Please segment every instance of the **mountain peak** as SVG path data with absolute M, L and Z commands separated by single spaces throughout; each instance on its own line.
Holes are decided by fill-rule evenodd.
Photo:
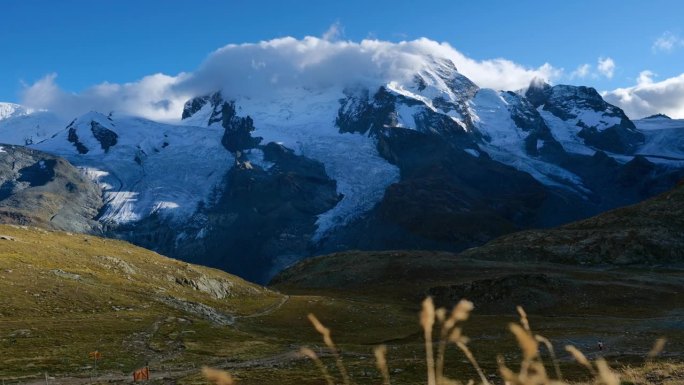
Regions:
M 22 116 L 30 114 L 32 110 L 28 108 L 18 104 L 12 103 L 0 103 L 0 120 L 2 120 L 14 117 Z
M 534 77 L 530 82 L 528 89 L 543 89 L 541 90 L 547 89 L 551 87 L 551 85 L 542 78 L 538 77 Z
M 545 103 L 549 96 L 552 86 L 539 77 L 534 77 L 530 83 L 527 90 L 524 92 L 524 96 L 531 102 L 533 106 L 537 107 Z
M 642 119 L 662 119 L 671 120 L 672 118 L 667 115 L 660 113 L 652 115 L 651 115 L 644 118 Z

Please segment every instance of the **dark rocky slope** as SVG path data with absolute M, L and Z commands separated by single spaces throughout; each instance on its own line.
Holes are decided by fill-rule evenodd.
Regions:
M 99 231 L 101 225 L 95 220 L 103 203 L 100 189 L 80 171 L 65 160 L 48 154 L 18 146 L 3 145 L 0 154 L 0 221 L 4 223 L 45 227 L 51 229 L 89 233 Z
M 553 229 L 525 231 L 501 237 L 481 247 L 465 251 L 461 256 L 471 258 L 528 262 L 533 261 L 544 261 L 557 263 L 582 264 L 643 265 L 684 263 L 684 183 L 680 182 L 674 189 L 639 204 L 613 210 L 591 218 Z

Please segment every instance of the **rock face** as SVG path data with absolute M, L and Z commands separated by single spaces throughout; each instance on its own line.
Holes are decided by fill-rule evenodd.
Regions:
M 118 135 L 114 132 L 95 121 L 91 121 L 91 130 L 93 135 L 97 140 L 100 144 L 102 149 L 107 153 L 111 147 L 117 144 Z
M 261 142 L 261 138 L 253 138 L 250 133 L 255 130 L 252 118 L 248 116 L 244 117 L 237 116 L 235 105 L 232 101 L 228 102 L 223 100 L 221 93 L 218 92 L 210 97 L 211 104 L 214 108 L 207 124 L 211 125 L 218 122 L 225 130 L 221 142 L 228 151 L 235 153 L 235 152 L 253 148 Z
M 202 211 L 207 217 L 206 233 L 201 240 L 191 241 L 184 245 L 181 252 L 196 253 L 197 247 L 202 247 L 200 255 L 192 254 L 197 262 L 213 266 L 220 266 L 239 275 L 253 277 L 259 281 L 264 281 L 275 271 L 307 254 L 311 239 L 313 235 L 317 216 L 334 207 L 340 199 L 336 190 L 336 183 L 329 178 L 321 164 L 310 159 L 295 155 L 292 151 L 274 143 L 270 143 L 260 148 L 264 155 L 264 160 L 273 164 L 270 168 L 266 169 L 246 161 L 241 162 L 229 171 L 225 181 L 226 188 L 216 204 Z M 245 256 L 238 259 L 230 258 L 236 254 Z
M 0 218 L 3 223 L 38 226 L 61 230 L 81 232 L 99 232 L 101 227 L 95 219 L 103 205 L 100 188 L 64 159 L 37 151 L 15 146 L 3 145 L 0 154 Z
M 73 127 L 68 127 L 69 132 L 68 135 L 68 139 L 76 148 L 79 154 L 84 154 L 88 153 L 89 149 L 80 141 L 77 133 L 75 128 Z

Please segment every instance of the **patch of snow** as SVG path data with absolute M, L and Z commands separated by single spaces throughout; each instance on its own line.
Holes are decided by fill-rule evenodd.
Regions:
M 396 108 L 397 126 L 416 130 L 417 125 L 415 121 L 415 116 L 422 111 L 424 107 L 418 105 L 410 106 L 403 103 L 398 103 Z
M 195 235 L 195 239 L 205 239 L 208 234 L 208 230 L 205 228 L 203 228 Z
M 540 105 L 537 109 L 543 119 L 551 131 L 553 136 L 563 147 L 567 152 L 586 155 L 593 155 L 596 151 L 583 143 L 585 141 L 577 136 L 581 128 L 576 125 L 576 120 L 565 121 L 559 118 L 555 115 L 545 110 Z
M 638 129 L 642 131 L 647 131 L 669 129 L 680 129 L 684 130 L 684 119 L 673 119 L 663 118 L 657 117 L 659 118 L 651 118 L 635 120 L 633 122 Z
M 432 98 L 423 94 L 430 94 L 425 90 L 432 90 L 432 88 L 427 88 L 419 93 L 415 93 L 408 89 L 404 87 L 404 85 L 395 81 L 392 81 L 386 85 L 387 89 L 395 93 L 420 102 L 426 106 L 434 111 L 435 109 L 432 103 Z M 436 92 L 432 95 L 440 95 L 440 93 Z
M 472 102 L 472 106 L 475 111 L 474 119 L 475 125 L 480 132 L 487 137 L 487 141 L 492 147 L 503 148 L 516 153 L 522 153 L 524 149 L 524 140 L 528 134 L 517 126 L 511 117 L 506 100 L 497 91 L 485 89 L 478 92 Z
M 259 149 L 249 149 L 244 154 L 252 165 L 258 166 L 264 170 L 270 169 L 275 163 L 264 160 L 264 152 Z
M 595 111 L 591 109 L 581 109 L 575 108 L 570 112 L 577 117 L 571 121 L 578 125 L 581 122 L 590 127 L 595 127 L 598 131 L 602 131 L 608 128 L 621 124 L 621 118 L 607 115 L 602 111 Z
M 479 152 L 474 149 L 473 149 L 467 148 L 469 149 L 464 149 L 465 152 L 473 156 L 474 157 L 479 158 L 480 154 Z

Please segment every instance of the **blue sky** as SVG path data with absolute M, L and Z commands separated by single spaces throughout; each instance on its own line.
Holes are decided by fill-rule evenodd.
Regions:
M 557 82 L 592 85 L 601 90 L 633 86 L 641 72 L 647 70 L 654 73 L 648 78 L 656 81 L 680 75 L 684 70 L 684 23 L 684 1 L 653 1 L 648 3 L 633 0 L 517 1 L 401 1 L 246 1 L 42 0 L 3 0 L 0 6 L 0 101 L 19 101 L 23 83 L 30 84 L 50 73 L 57 73 L 60 88 L 74 93 L 104 81 L 118 83 L 129 82 L 157 72 L 173 75 L 183 71 L 194 71 L 212 51 L 229 43 L 255 42 L 285 36 L 321 36 L 336 22 L 341 28 L 340 38 L 356 41 L 366 38 L 396 41 L 425 37 L 450 44 L 459 51 L 476 60 L 506 58 L 524 66 L 536 68 L 547 62 L 564 72 Z M 598 69 L 598 58 L 604 59 L 603 72 Z M 585 71 L 575 71 L 586 63 Z

